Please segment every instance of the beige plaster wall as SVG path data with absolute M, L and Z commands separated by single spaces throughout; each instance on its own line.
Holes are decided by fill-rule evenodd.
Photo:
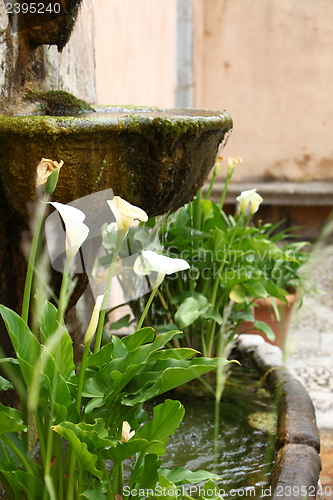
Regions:
M 243 156 L 244 164 L 235 171 L 234 180 L 250 180 L 258 178 L 300 181 L 321 178 L 333 178 L 333 2 L 329 0 L 195 0 L 195 43 L 196 107 L 226 109 L 234 118 L 234 131 L 224 152 L 226 156 Z
M 98 98 L 99 104 L 125 104 L 174 107 L 174 99 L 176 24 L 176 0 L 93 0 L 96 35 L 96 75 Z

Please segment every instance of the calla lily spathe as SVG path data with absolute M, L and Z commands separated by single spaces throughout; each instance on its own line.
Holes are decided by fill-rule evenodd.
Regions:
M 162 282 L 165 276 L 184 270 L 189 269 L 190 265 L 186 261 L 182 259 L 172 258 L 158 254 L 156 252 L 149 250 L 145 250 L 136 260 L 133 267 L 136 274 L 141 275 L 146 275 L 152 272 L 157 272 L 158 276 L 156 282 L 155 287 L 158 287 Z
M 251 190 L 247 190 L 240 193 L 242 194 L 236 198 L 240 205 L 240 213 L 244 213 L 245 212 L 249 209 L 250 214 L 252 215 L 258 211 L 259 207 L 263 200 L 263 198 L 256 192 L 256 188 Z
M 146 222 L 148 220 L 148 216 L 145 211 L 129 203 L 120 197 L 115 195 L 112 200 L 107 200 L 107 202 L 116 219 L 118 230 L 123 230 L 127 233 L 130 226 L 134 220 L 138 220 L 142 222 Z
M 89 233 L 89 229 L 83 222 L 85 218 L 85 214 L 80 210 L 76 208 L 69 205 L 65 205 L 57 202 L 49 202 L 56 208 L 64 222 L 66 230 L 66 254 L 68 259 L 72 259 L 76 254 L 79 250 L 81 246 L 86 239 Z
M 123 442 L 127 442 L 135 435 L 135 431 L 130 431 L 131 428 L 128 422 L 126 421 L 124 421 L 122 427 L 122 432 L 121 441 Z
M 147 272 L 140 272 L 143 274 L 147 274 L 152 271 L 154 271 L 164 275 L 170 275 L 177 272 L 188 269 L 190 266 L 187 261 L 183 260 L 184 259 L 172 258 L 158 254 L 155 252 L 150 250 L 142 251 L 142 256 L 144 261 L 136 259 L 136 262 L 138 262 L 137 267 L 138 272 L 136 271 L 136 267 L 134 264 L 134 269 L 139 275 L 140 273 L 139 266 L 141 265 L 143 270 Z
M 96 300 L 89 324 L 84 338 L 84 345 L 92 339 L 96 331 L 99 319 L 99 315 L 102 305 L 104 297 L 104 293 L 103 295 L 99 295 Z
M 37 172 L 36 187 L 38 187 L 46 183 L 48 178 L 49 178 L 53 171 L 58 170 L 63 166 L 63 162 L 61 159 L 60 162 L 59 162 L 48 159 L 42 158 L 42 160 L 41 161 L 37 167 Z

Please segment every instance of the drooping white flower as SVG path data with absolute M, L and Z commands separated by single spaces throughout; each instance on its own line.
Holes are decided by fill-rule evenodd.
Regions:
M 142 252 L 144 258 L 148 263 L 151 269 L 161 274 L 168 275 L 184 270 L 188 269 L 190 266 L 187 261 L 183 260 L 184 259 L 172 258 L 158 254 L 155 252 L 150 250 L 146 250 Z
M 135 431 L 130 431 L 131 428 L 128 422 L 126 421 L 124 421 L 122 427 L 122 432 L 121 441 L 123 442 L 127 442 L 135 435 Z
M 249 209 L 250 214 L 252 215 L 258 211 L 259 207 L 263 200 L 263 198 L 256 192 L 256 188 L 251 190 L 247 190 L 240 193 L 242 194 L 236 198 L 240 205 L 240 213 L 244 213 L 245 212 Z
M 85 346 L 87 342 L 91 340 L 94 335 L 96 331 L 99 319 L 99 313 L 101 309 L 104 297 L 104 293 L 103 295 L 99 295 L 96 300 L 89 324 L 84 338 L 84 344 Z
M 176 258 L 172 258 L 162 255 L 150 250 L 145 250 L 136 260 L 134 264 L 134 271 L 139 275 L 146 275 L 152 272 L 158 272 L 158 277 L 155 286 L 159 286 L 163 280 L 165 275 L 169 275 L 183 270 L 189 269 L 190 265 L 185 260 Z
M 148 221 L 148 216 L 145 211 L 129 203 L 120 197 L 115 195 L 112 200 L 107 200 L 107 202 L 116 219 L 118 230 L 122 230 L 127 231 L 134 220 L 138 220 L 144 222 Z
M 81 246 L 86 239 L 89 233 L 89 229 L 83 222 L 85 218 L 85 214 L 80 210 L 76 208 L 69 205 L 65 205 L 57 202 L 49 202 L 56 208 L 64 222 L 66 231 L 66 254 L 68 259 L 72 259 L 76 254 L 79 250 Z

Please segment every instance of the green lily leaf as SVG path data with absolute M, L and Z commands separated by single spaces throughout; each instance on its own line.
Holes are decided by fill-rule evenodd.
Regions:
M 204 295 L 201 294 L 185 299 L 179 307 L 175 315 L 175 320 L 179 327 L 183 328 L 193 323 L 197 319 L 205 313 L 211 306 L 208 302 L 207 298 Z
M 160 456 L 164 454 L 168 438 L 172 435 L 179 426 L 184 416 L 185 410 L 179 401 L 167 400 L 164 402 L 154 407 L 153 412 L 153 419 L 141 427 L 136 433 L 136 439 L 143 439 L 149 442 L 153 441 L 157 441 L 161 443 L 159 452 L 153 452 L 157 455 Z
M 175 366 L 167 368 L 162 372 L 153 371 L 149 373 L 144 373 L 135 377 L 131 382 L 130 386 L 125 388 L 130 395 L 123 397 L 122 402 L 126 405 L 133 405 L 141 403 L 175 388 L 182 384 L 186 383 L 195 378 L 216 368 L 218 363 L 218 359 L 204 358 L 196 358 L 190 361 L 184 360 L 182 361 L 176 360 L 172 362 L 180 364 L 184 366 Z M 229 361 L 224 360 L 225 364 Z
M 208 498 L 211 500 L 224 500 L 224 498 L 220 493 L 219 495 L 220 488 L 216 485 L 212 479 L 208 479 L 208 480 L 202 487 L 201 486 L 199 499 L 202 500 L 207 500 Z
M 158 459 L 157 455 L 153 454 L 147 454 L 144 458 L 143 464 L 139 470 L 139 472 L 136 478 L 136 488 L 153 489 L 155 488 L 158 482 L 159 476 L 158 471 L 162 461 Z
M 247 297 L 262 298 L 268 297 L 269 294 L 265 288 L 264 284 L 260 282 L 258 282 L 253 284 L 243 283 L 243 286 L 246 292 Z
M 251 309 L 239 310 L 240 311 L 235 310 L 231 312 L 230 318 L 235 321 L 241 320 L 249 322 L 254 322 L 254 317 L 253 313 L 252 308 Z
M 66 381 L 75 368 L 73 356 L 73 342 L 66 328 L 60 326 L 57 320 L 57 310 L 54 305 L 47 301 L 46 301 L 42 309 L 42 320 L 40 328 L 44 343 L 46 347 L 52 344 L 56 345 L 56 348 L 51 351 L 61 374 Z
M 87 470 L 100 479 L 104 476 L 102 471 L 96 468 L 97 455 L 88 451 L 87 443 L 81 440 L 84 434 L 81 429 L 78 428 L 74 425 L 68 422 L 51 427 L 52 429 L 70 442 L 80 467 L 84 470 Z
M 94 490 L 88 489 L 90 490 L 86 490 L 80 495 L 83 497 L 88 499 L 89 500 L 104 500 L 108 497 L 106 495 L 100 492 Z
M 251 275 L 249 270 L 246 268 L 242 267 L 238 269 L 237 268 L 231 269 L 224 271 L 220 277 L 220 280 L 221 284 L 227 288 L 234 286 L 236 284 L 241 283 L 249 279 Z
M 116 462 L 121 462 L 140 452 L 146 453 L 150 453 L 158 455 L 163 455 L 165 447 L 161 441 L 155 440 L 138 439 L 134 437 L 127 442 L 118 442 L 114 447 L 104 451 L 103 456 L 104 459 L 110 459 Z
M 160 468 L 160 473 L 170 481 L 177 485 L 177 486 L 184 483 L 196 484 L 200 483 L 209 479 L 215 480 L 219 480 L 222 478 L 216 474 L 201 470 L 193 472 L 187 468 L 179 467 L 172 470 L 169 470 L 164 468 Z
M 205 319 L 213 319 L 217 324 L 221 325 L 223 320 L 221 314 L 217 311 L 211 306 L 210 307 L 202 316 Z
M 13 385 L 6 379 L 1 376 L 0 377 L 0 391 L 5 390 L 12 389 L 13 387 Z
M 243 303 L 245 300 L 247 296 L 246 292 L 243 286 L 239 284 L 233 286 L 229 293 L 229 298 L 235 302 L 236 303 Z
M 4 406 L 0 402 L 0 436 L 9 433 L 14 433 L 20 431 L 26 431 L 26 427 L 21 417 L 21 412 L 13 408 Z
M 10 309 L 0 304 L 0 313 L 4 321 L 13 346 L 20 365 L 21 370 L 27 386 L 31 385 L 33 377 L 34 366 L 39 358 L 41 346 L 36 338 L 29 328 L 20 316 Z
M 17 468 L 23 466 L 20 460 L 17 456 L 15 452 L 5 443 L 0 439 L 0 462 L 2 463 L 6 462 L 12 465 L 13 470 Z M 18 448 L 23 455 L 28 459 L 28 454 L 26 450 L 24 445 L 16 432 L 14 433 L 7 433 L 7 438 L 14 444 L 16 448 Z M 7 470 L 5 469 L 0 469 L 1 470 Z
M 266 336 L 270 341 L 274 341 L 275 339 L 275 335 L 273 331 L 270 326 L 266 323 L 262 321 L 257 321 L 257 319 L 254 323 L 254 328 L 264 333 Z
M 160 475 L 159 480 L 159 488 L 160 486 L 159 494 L 159 498 L 161 498 L 165 500 L 180 500 L 182 497 L 181 493 L 177 488 L 175 484 L 170 481 L 165 477 L 162 475 Z
M 146 327 L 141 329 L 130 335 L 129 335 L 122 339 L 122 341 L 125 345 L 127 347 L 128 351 L 132 351 L 136 349 L 142 345 L 153 341 L 154 339 L 155 334 L 154 333 L 154 329 L 149 327 Z
M 122 328 L 124 327 L 128 327 L 132 324 L 133 320 L 130 314 L 127 314 L 118 320 L 110 324 L 109 329 L 111 331 L 117 330 Z

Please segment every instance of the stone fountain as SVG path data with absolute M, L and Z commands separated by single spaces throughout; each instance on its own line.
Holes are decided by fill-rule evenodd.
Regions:
M 2 284 L 0 292 L 0 302 L 20 312 L 26 264 L 21 248 L 22 232 L 28 232 L 31 207 L 35 198 L 36 167 L 43 157 L 64 162 L 54 199 L 65 203 L 108 188 L 131 203 L 142 208 L 151 216 L 174 211 L 193 198 L 206 179 L 220 149 L 225 142 L 232 127 L 232 120 L 226 112 L 191 110 L 166 110 L 126 107 L 104 109 L 100 112 L 91 112 L 92 108 L 64 92 L 54 91 L 45 91 L 40 73 L 35 75 L 33 90 L 23 67 L 31 68 L 34 56 L 42 57 L 38 49 L 45 43 L 56 44 L 61 51 L 71 31 L 66 30 L 66 38 L 60 28 L 67 18 L 73 19 L 80 1 L 66 0 L 66 8 L 59 18 L 54 14 L 44 21 L 43 36 L 38 36 L 38 26 L 30 18 L 18 15 L 16 19 L 9 14 L 8 31 L 16 29 L 17 33 L 11 33 L 11 43 L 16 38 L 18 50 L 16 60 L 7 57 L 8 75 L 17 74 L 22 85 L 16 88 L 10 79 L 3 88 L 2 113 L 0 117 L 0 182 L 1 200 L 0 273 Z M 4 341 L 1 346 L 8 352 L 10 346 Z
M 0 51 L 5 62 L 5 78 L 0 84 L 0 202 L 1 206 L 0 229 L 0 303 L 20 312 L 26 260 L 21 249 L 22 234 L 29 232 L 29 208 L 35 199 L 35 170 L 42 157 L 64 162 L 54 199 L 63 203 L 112 187 L 115 194 L 144 209 L 151 216 L 174 211 L 192 199 L 205 180 L 232 127 L 232 121 L 228 113 L 196 110 L 164 110 L 126 107 L 105 109 L 101 112 L 89 112 L 60 105 L 51 108 L 45 104 L 48 97 L 45 86 L 45 44 L 55 44 L 61 51 L 69 38 L 80 0 L 61 0 L 62 12 L 42 19 L 19 15 L 6 17 L 3 4 L 0 4 L 0 22 L 7 21 L 5 45 L 0 43 Z M 11 350 L 3 324 L 0 331 L 2 348 L 10 355 Z M 318 478 L 318 471 L 313 475 Z

